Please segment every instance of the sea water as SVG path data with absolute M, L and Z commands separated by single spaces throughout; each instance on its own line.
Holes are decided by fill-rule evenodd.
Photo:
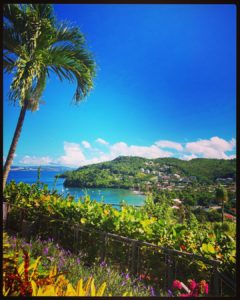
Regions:
M 146 197 L 145 195 L 135 193 L 131 190 L 115 188 L 82 188 L 64 187 L 64 178 L 59 178 L 56 180 L 55 176 L 60 172 L 52 171 L 41 171 L 40 176 L 40 182 L 47 184 L 49 189 L 52 190 L 54 189 L 64 196 L 69 195 L 67 194 L 74 196 L 76 200 L 85 195 L 89 195 L 91 200 L 95 200 L 110 204 L 114 204 L 118 205 L 121 201 L 125 201 L 128 205 L 135 205 L 139 206 L 144 204 L 144 201 Z M 11 170 L 9 174 L 7 182 L 13 180 L 17 183 L 22 182 L 30 184 L 36 183 L 37 179 L 37 170 Z

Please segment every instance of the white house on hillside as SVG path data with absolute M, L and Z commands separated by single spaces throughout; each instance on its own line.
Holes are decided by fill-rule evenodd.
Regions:
M 183 202 L 179 199 L 173 199 L 174 202 L 180 204 Z

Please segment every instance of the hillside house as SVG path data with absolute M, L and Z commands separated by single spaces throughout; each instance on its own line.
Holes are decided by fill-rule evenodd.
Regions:
M 174 203 L 179 204 L 183 203 L 182 202 L 180 199 L 176 198 L 177 199 L 173 199 Z
M 180 179 L 182 177 L 180 175 L 175 173 L 174 175 L 173 173 L 173 177 L 177 179 Z

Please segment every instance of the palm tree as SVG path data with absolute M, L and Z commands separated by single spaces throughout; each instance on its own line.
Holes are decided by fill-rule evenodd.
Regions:
M 219 203 L 221 203 L 222 213 L 222 225 L 224 221 L 224 202 L 225 204 L 228 200 L 228 195 L 227 191 L 224 187 L 220 186 L 216 189 L 216 198 Z
M 77 85 L 73 100 L 77 103 L 85 97 L 93 87 L 93 78 L 95 75 L 96 66 L 91 54 L 86 48 L 84 37 L 78 28 L 62 22 L 58 24 L 54 16 L 52 5 L 46 4 L 6 4 L 3 11 L 4 18 L 3 51 L 3 64 L 5 72 L 13 75 L 9 96 L 10 101 L 19 103 L 21 109 L 14 135 L 4 167 L 3 176 L 3 189 L 4 189 L 10 169 L 27 110 L 36 111 L 39 106 L 41 96 L 45 87 L 47 78 L 54 73 L 62 80 L 75 81 Z

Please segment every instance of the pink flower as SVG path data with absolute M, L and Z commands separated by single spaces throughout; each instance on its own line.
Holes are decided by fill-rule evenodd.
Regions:
M 209 287 L 205 280 L 201 280 L 203 281 L 200 281 L 199 286 L 199 292 L 202 294 L 208 294 L 209 290 Z
M 178 289 L 182 289 L 182 283 L 178 280 L 174 280 L 173 283 L 173 288 Z
M 192 295 L 190 294 L 181 294 L 178 296 L 183 297 L 192 297 Z
M 208 294 L 209 290 L 209 285 L 207 283 L 205 286 L 205 294 Z
M 193 280 L 189 279 L 191 280 L 188 280 L 189 284 L 189 287 L 191 291 L 195 291 L 193 290 L 197 287 L 197 283 Z

